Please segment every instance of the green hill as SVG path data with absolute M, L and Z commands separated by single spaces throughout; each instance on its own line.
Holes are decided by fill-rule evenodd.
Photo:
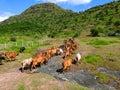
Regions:
M 84 25 L 89 25 L 93 28 L 90 28 L 91 31 L 93 36 L 114 36 L 118 34 L 120 35 L 120 1 L 115 1 L 117 2 L 113 1 L 115 2 L 107 3 L 107 4 L 94 7 L 87 10 L 81 14 L 79 15 L 82 16 L 83 20 L 87 23 Z
M 51 3 L 47 3 L 39 4 L 32 6 L 25 11 L 19 15 L 14 16 L 0 23 L 0 34 L 20 35 L 24 34 L 25 35 L 31 36 L 32 35 L 40 36 L 57 37 L 75 36 L 79 36 L 81 32 L 86 30 L 86 32 L 91 31 L 91 35 L 94 36 L 112 36 L 118 34 L 120 34 L 120 1 L 115 1 L 117 2 L 113 2 L 103 5 L 94 7 L 87 10 L 83 12 L 77 13 L 74 12 L 70 10 L 65 10 L 55 4 Z
M 27 35 L 31 35 L 35 34 L 40 36 L 41 35 L 48 35 L 50 37 L 54 37 L 55 33 L 59 33 L 64 34 L 63 31 L 65 30 L 66 35 L 68 33 L 69 35 L 68 29 L 71 33 L 73 31 L 70 31 L 74 29 L 72 29 L 73 27 L 73 23 L 75 27 L 75 25 L 76 21 L 75 23 L 75 19 L 74 17 L 79 14 L 77 13 L 72 12 L 74 11 L 69 10 L 65 10 L 58 6 L 52 3 L 42 3 L 44 4 L 40 4 L 32 6 L 26 10 L 26 11 L 19 15 L 14 16 L 10 18 L 7 20 L 6 20 L 0 24 L 0 33 L 4 34 L 6 33 L 19 34 L 23 33 Z

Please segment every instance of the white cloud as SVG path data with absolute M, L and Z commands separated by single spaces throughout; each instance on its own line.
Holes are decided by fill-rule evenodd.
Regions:
M 92 0 L 34 0 L 37 1 L 47 2 L 60 3 L 67 3 L 73 5 L 77 5 L 90 3 Z
M 93 0 L 68 0 L 68 3 L 76 5 L 85 4 L 89 3 Z
M 0 17 L 0 22 L 1 22 L 9 18 L 9 17 L 15 15 L 13 13 L 9 12 L 2 12 L 4 13 L 0 13 L 1 14 Z

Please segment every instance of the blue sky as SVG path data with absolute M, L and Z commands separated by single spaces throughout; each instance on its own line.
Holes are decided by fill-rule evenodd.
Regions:
M 100 5 L 113 1 L 114 0 L 0 0 L 0 21 L 2 21 L 10 17 L 11 16 L 20 14 L 26 10 L 28 8 L 33 5 L 47 2 L 51 2 L 55 3 L 65 9 L 69 9 L 76 12 L 83 11 L 90 8 L 95 6 Z

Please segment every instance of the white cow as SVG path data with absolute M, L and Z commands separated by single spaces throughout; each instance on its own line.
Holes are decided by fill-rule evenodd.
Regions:
M 21 62 L 22 68 L 22 73 L 25 67 L 30 67 L 31 61 L 32 63 L 32 58 L 28 58 L 30 59 L 26 59 Z
M 81 64 L 81 55 L 82 54 L 78 53 L 76 55 L 76 62 L 80 62 Z

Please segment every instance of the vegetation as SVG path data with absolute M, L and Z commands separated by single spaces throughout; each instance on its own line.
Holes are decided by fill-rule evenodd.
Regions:
M 80 35 L 82 31 L 90 31 L 92 36 L 119 36 L 120 34 L 120 18 L 119 20 L 120 12 L 120 1 L 118 0 L 119 1 L 115 1 L 108 3 L 107 4 L 94 7 L 87 10 L 86 11 L 77 13 L 70 10 L 65 10 L 58 6 L 52 3 L 47 3 L 39 4 L 32 6 L 22 13 L 22 14 L 10 17 L 10 18 L 0 23 L 0 34 L 2 35 L 4 34 L 5 36 L 6 32 L 11 35 L 23 35 L 30 36 L 34 35 L 36 37 L 40 37 L 47 36 L 52 38 L 57 37 L 63 37 L 70 36 L 70 37 L 74 36 L 76 37 Z M 112 5 L 112 9 L 111 7 Z
M 87 63 L 96 64 L 100 62 L 101 58 L 97 55 L 88 54 L 85 58 L 85 59 Z
M 119 49 L 120 37 L 99 37 L 102 36 L 119 36 L 120 34 L 120 18 L 119 20 L 120 12 L 120 2 L 119 0 L 117 1 L 111 2 L 107 4 L 99 6 L 97 6 L 83 12 L 76 13 L 70 10 L 65 10 L 58 6 L 52 3 L 48 3 L 40 4 L 32 6 L 26 10 L 26 11 L 19 15 L 14 16 L 0 23 L 0 46 L 1 52 L 10 51 L 18 51 L 21 46 L 23 46 L 27 47 L 25 51 L 19 56 L 17 57 L 17 61 L 15 62 L 7 63 L 5 68 L 0 68 L 0 74 L 9 70 L 9 67 L 18 66 L 21 61 L 27 58 L 32 57 L 33 57 L 37 50 L 45 49 L 54 45 L 54 46 L 58 46 L 62 44 L 63 44 L 63 39 L 65 39 L 68 37 L 77 37 L 79 38 L 77 38 L 79 42 L 80 46 L 78 49 L 78 51 L 82 52 L 82 62 L 78 67 L 81 69 L 88 69 L 88 71 L 94 71 L 99 67 L 104 67 L 110 70 L 120 71 L 120 64 L 119 66 L 120 60 L 120 53 Z M 47 80 L 44 74 L 42 77 L 43 79 L 42 81 L 41 76 L 33 76 L 31 75 L 28 80 L 30 82 L 28 86 L 30 86 L 34 88 L 38 87 L 44 83 L 46 83 L 49 78 Z M 100 78 L 96 79 L 101 83 L 108 84 L 114 79 L 108 75 L 104 73 L 98 72 L 98 70 L 97 69 L 97 73 L 92 73 Z M 77 85 L 79 84 L 74 84 L 70 83 L 70 86 L 67 81 L 68 86 L 64 86 L 69 90 L 73 89 L 80 90 L 87 90 L 87 88 Z M 27 84 L 23 85 L 23 83 L 26 79 L 20 82 L 23 82 L 16 88 L 19 90 L 24 90 L 30 87 L 27 87 Z M 78 36 L 83 32 L 89 32 L 90 36 L 84 37 L 79 37 Z M 59 86 L 54 85 L 52 88 L 57 89 L 59 90 Z M 36 79 L 30 79 L 34 77 L 36 77 Z M 47 83 L 49 89 L 49 82 L 48 84 Z M 55 38 L 51 40 L 50 38 Z M 120 85 L 120 81 L 119 83 L 119 87 Z M 93 36 L 95 37 L 90 37 Z
M 25 89 L 24 85 L 19 85 L 18 90 L 25 90 Z
M 114 40 L 115 41 L 109 40 L 105 40 L 95 39 L 97 40 L 93 40 L 88 43 L 88 44 L 95 45 L 107 45 L 112 44 L 118 42 Z

